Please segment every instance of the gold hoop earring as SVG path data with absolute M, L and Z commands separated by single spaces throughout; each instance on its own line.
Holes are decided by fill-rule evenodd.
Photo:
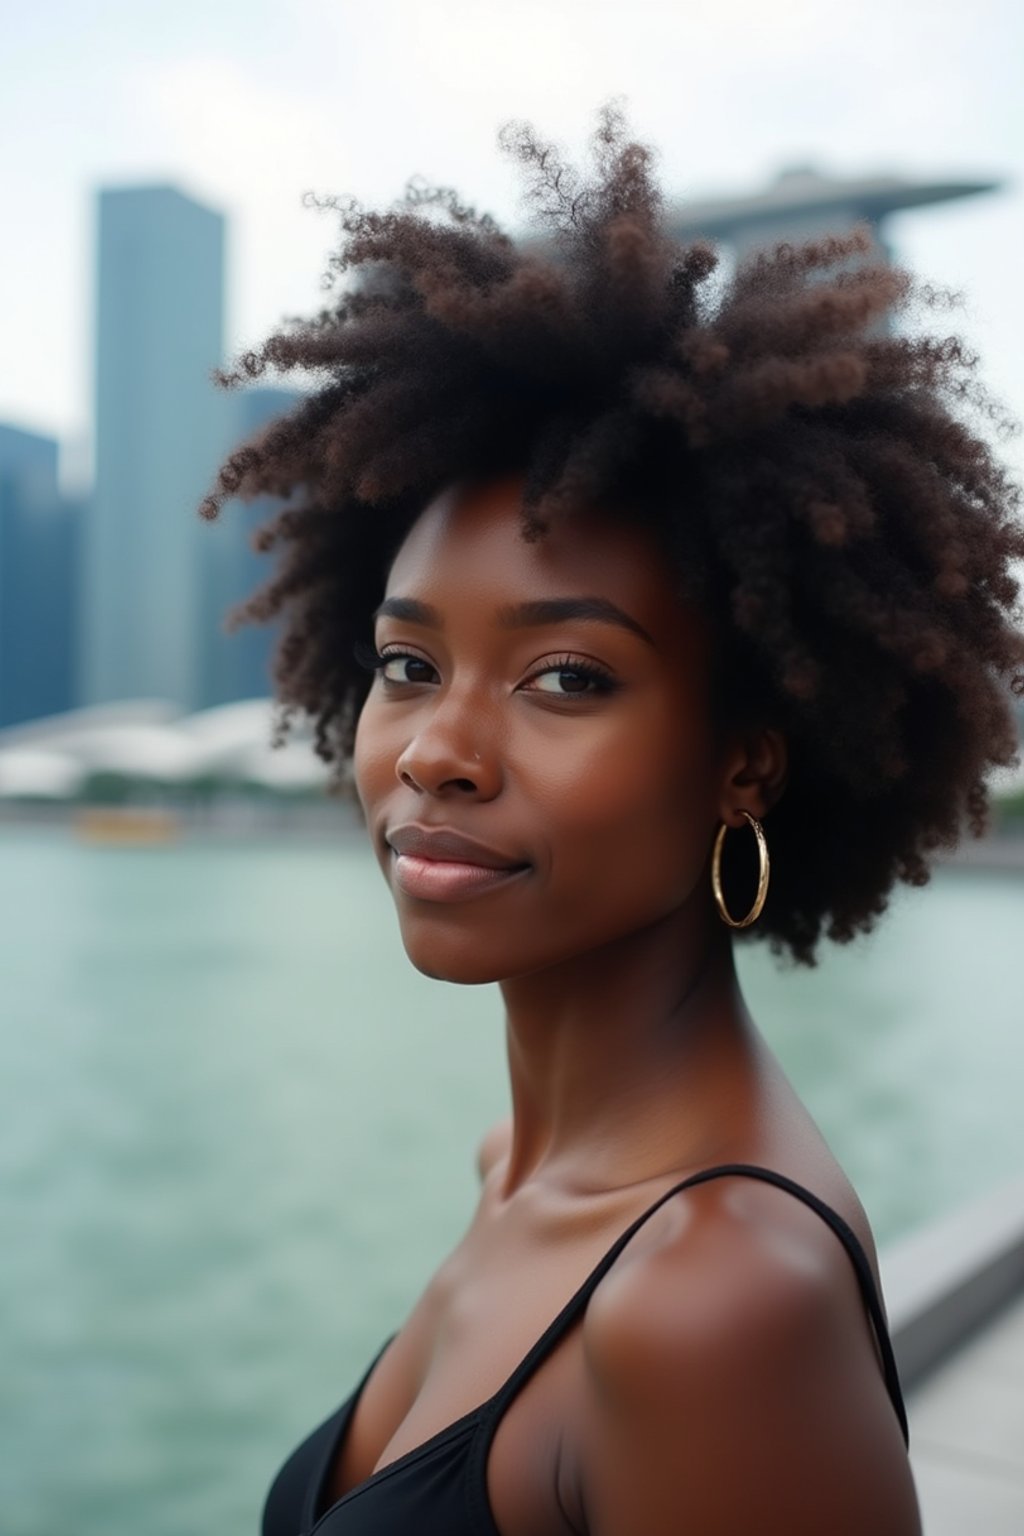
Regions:
M 754 831 L 758 843 L 759 866 L 758 888 L 752 907 L 743 919 L 737 921 L 727 912 L 721 882 L 721 853 L 728 824 L 723 822 L 717 834 L 714 846 L 712 864 L 712 882 L 715 900 L 721 919 L 733 928 L 743 928 L 753 923 L 762 910 L 767 892 L 770 866 L 767 844 L 760 822 L 749 813 L 741 808 L 741 812 Z

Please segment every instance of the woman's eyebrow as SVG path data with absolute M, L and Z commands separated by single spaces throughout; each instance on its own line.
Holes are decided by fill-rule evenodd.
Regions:
M 528 628 L 569 621 L 595 621 L 613 624 L 635 634 L 654 647 L 655 642 L 647 630 L 628 614 L 608 599 L 596 596 L 539 599 L 501 608 L 498 612 L 498 624 L 504 628 Z M 384 600 L 373 614 L 374 620 L 389 617 L 427 627 L 443 629 L 443 619 L 438 609 L 413 598 L 392 597 Z
M 499 623 L 505 628 L 540 627 L 547 624 L 573 620 L 596 621 L 613 624 L 637 635 L 654 647 L 655 642 L 647 630 L 628 614 L 607 598 L 584 596 L 534 600 L 499 610 Z
M 372 616 L 374 621 L 381 618 L 389 617 L 420 625 L 440 629 L 444 627 L 439 611 L 429 605 L 414 599 L 398 597 L 384 599 Z

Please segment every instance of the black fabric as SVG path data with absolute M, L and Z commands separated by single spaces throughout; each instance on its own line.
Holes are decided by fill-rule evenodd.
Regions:
M 907 1420 L 893 1351 L 867 1256 L 852 1229 L 832 1208 L 798 1183 L 772 1170 L 749 1164 L 725 1164 L 696 1173 L 667 1191 L 623 1232 L 503 1385 L 490 1399 L 353 1488 L 340 1500 L 325 1507 L 326 1484 L 363 1387 L 391 1339 L 386 1341 L 350 1397 L 300 1444 L 277 1473 L 264 1504 L 261 1536 L 386 1536 L 414 1531 L 415 1536 L 501 1536 L 490 1509 L 486 1486 L 486 1457 L 503 1413 L 525 1382 L 581 1315 L 594 1290 L 639 1228 L 663 1203 L 682 1190 L 727 1175 L 752 1177 L 777 1185 L 805 1203 L 830 1226 L 849 1254 L 881 1351 L 884 1379 L 905 1440 L 908 1436 Z

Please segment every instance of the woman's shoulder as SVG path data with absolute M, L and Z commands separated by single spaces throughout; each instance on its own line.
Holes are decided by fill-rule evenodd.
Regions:
M 584 1321 L 587 1408 L 578 1451 L 583 1485 L 600 1508 L 633 1508 L 631 1517 L 652 1534 L 673 1529 L 682 1498 L 701 1532 L 765 1529 L 765 1510 L 772 1510 L 771 1531 L 844 1533 L 869 1529 L 883 1536 L 911 1536 L 920 1529 L 902 1435 L 885 1386 L 854 1266 L 833 1229 L 804 1201 L 770 1182 L 740 1175 L 714 1178 L 674 1195 L 626 1248 L 592 1296 Z
M 808 1307 L 854 1304 L 859 1317 L 860 1301 L 855 1271 L 834 1231 L 811 1206 L 780 1185 L 749 1173 L 722 1173 L 675 1193 L 639 1230 L 596 1291 L 587 1312 L 587 1326 L 593 1342 L 612 1352 L 619 1346 L 631 1361 L 647 1341 L 661 1353 L 672 1348 L 684 1351 L 743 1346 L 768 1331 L 784 1328 L 790 1316 L 806 1317 Z

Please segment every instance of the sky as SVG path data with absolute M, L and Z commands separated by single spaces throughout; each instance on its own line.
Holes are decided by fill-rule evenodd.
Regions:
M 930 279 L 965 290 L 965 310 L 937 323 L 966 335 L 982 354 L 982 376 L 1018 416 L 1024 417 L 1024 302 L 1020 273 L 1024 234 L 1024 9 L 1017 0 L 860 0 L 843 7 L 821 0 L 382 0 L 175 0 L 46 0 L 9 9 L 0 67 L 0 209 L 0 420 L 54 434 L 65 443 L 65 479 L 87 477 L 91 426 L 91 363 L 96 189 L 168 180 L 228 215 L 228 355 L 259 342 L 284 315 L 315 311 L 322 297 L 318 281 L 337 234 L 331 215 L 302 207 L 303 192 L 350 193 L 379 207 L 393 201 L 413 173 L 450 185 L 514 229 L 521 222 L 515 174 L 496 146 L 502 122 L 525 118 L 576 156 L 583 154 L 602 101 L 621 97 L 634 133 L 658 148 L 660 181 L 671 200 L 760 190 L 784 165 L 810 162 L 837 174 L 967 175 L 1006 181 L 1002 192 L 894 217 L 887 228 L 902 261 Z M 1024 468 L 1020 438 L 1004 452 Z

